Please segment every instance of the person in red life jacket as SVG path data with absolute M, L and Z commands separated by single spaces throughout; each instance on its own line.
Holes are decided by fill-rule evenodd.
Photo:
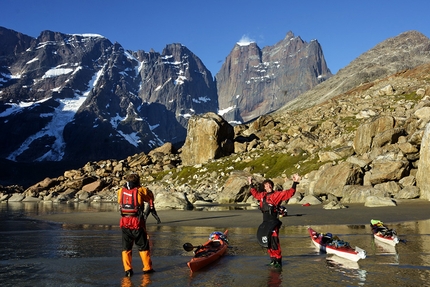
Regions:
M 279 213 L 278 212 L 280 205 L 283 201 L 289 200 L 295 193 L 297 184 L 300 182 L 301 178 L 297 173 L 292 176 L 293 184 L 289 190 L 278 191 L 274 192 L 274 184 L 271 180 L 267 179 L 263 181 L 264 191 L 261 192 L 256 189 L 252 182 L 252 177 L 248 177 L 248 181 L 250 185 L 250 192 L 253 197 L 258 200 L 260 205 L 259 207 L 263 214 L 263 221 L 259 227 L 257 233 L 258 240 L 261 246 L 267 248 L 271 261 L 270 265 L 271 265 L 277 268 L 282 268 L 282 258 L 281 247 L 279 241 L 279 230 L 282 223 L 278 218 Z
M 120 227 L 122 230 L 122 260 L 125 272 L 125 276 L 129 277 L 133 275 L 132 260 L 132 249 L 134 243 L 138 248 L 140 257 L 141 257 L 143 265 L 143 274 L 154 272 L 151 259 L 150 252 L 149 238 L 146 231 L 146 226 L 144 216 L 143 214 L 144 202 L 149 202 L 150 210 L 155 212 L 154 203 L 154 195 L 149 189 L 141 186 L 139 176 L 136 174 L 131 174 L 126 177 L 127 182 L 123 187 L 118 190 L 118 202 L 120 206 L 121 217 L 120 222 Z

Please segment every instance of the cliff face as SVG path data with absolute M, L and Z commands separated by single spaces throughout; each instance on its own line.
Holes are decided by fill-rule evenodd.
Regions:
M 309 90 L 332 75 L 326 64 L 320 44 L 316 40 L 306 43 L 299 37 L 295 37 L 290 31 L 283 40 L 272 46 L 261 49 L 254 43 L 237 43 L 229 55 L 216 76 L 220 114 L 230 122 L 246 122 L 278 109 L 304 92 Z

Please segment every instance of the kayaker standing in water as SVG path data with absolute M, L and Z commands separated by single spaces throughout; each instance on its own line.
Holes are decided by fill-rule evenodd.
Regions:
M 120 227 L 122 231 L 122 260 L 125 272 L 125 276 L 129 277 L 133 275 L 132 260 L 132 249 L 134 243 L 138 248 L 139 254 L 142 260 L 144 266 L 143 270 L 144 274 L 153 272 L 152 261 L 150 255 L 150 250 L 149 239 L 146 230 L 146 226 L 143 212 L 144 202 L 148 202 L 151 211 L 155 212 L 154 203 L 154 197 L 152 191 L 140 185 L 140 177 L 136 174 L 131 174 L 126 177 L 127 182 L 123 187 L 118 190 L 118 202 L 120 206 L 121 217 L 120 222 Z
M 252 177 L 248 177 L 248 181 L 250 185 L 250 192 L 254 198 L 258 200 L 260 205 L 259 207 L 263 214 L 263 223 L 258 227 L 257 237 L 260 245 L 268 249 L 268 253 L 272 262 L 269 264 L 277 268 L 282 268 L 282 260 L 281 247 L 279 241 L 279 230 L 282 223 L 278 218 L 279 212 L 278 212 L 280 205 L 283 201 L 289 200 L 296 192 L 296 185 L 300 182 L 301 178 L 297 173 L 292 176 L 293 184 L 289 190 L 278 191 L 274 192 L 274 184 L 271 180 L 267 179 L 263 181 L 264 192 L 261 192 L 256 189 L 252 182 Z

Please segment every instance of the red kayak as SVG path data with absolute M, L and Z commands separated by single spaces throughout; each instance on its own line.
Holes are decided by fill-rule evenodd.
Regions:
M 327 253 L 328 254 L 334 254 L 340 257 L 348 259 L 352 261 L 356 262 L 360 259 L 366 258 L 366 251 L 358 247 L 353 248 L 346 242 L 329 233 L 323 234 L 324 233 L 319 233 L 314 230 L 309 226 L 308 229 L 311 239 L 314 244 L 319 250 Z
M 218 231 L 216 232 L 212 232 L 210 236 L 209 235 L 209 240 L 202 245 L 198 246 L 194 253 L 193 257 L 187 264 L 191 271 L 194 272 L 204 267 L 213 262 L 222 256 L 226 251 L 228 247 L 228 242 L 227 238 L 228 230 L 223 233 Z M 185 250 L 190 251 L 189 248 L 194 248 L 191 244 L 187 243 L 183 245 Z
M 400 241 L 395 230 L 391 229 L 384 225 L 382 221 L 378 220 L 373 220 L 372 218 L 370 226 L 375 239 L 388 244 L 394 246 Z

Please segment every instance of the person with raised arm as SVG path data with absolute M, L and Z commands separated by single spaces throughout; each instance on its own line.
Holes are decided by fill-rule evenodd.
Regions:
M 279 214 L 280 206 L 282 202 L 290 199 L 295 194 L 297 185 L 300 182 L 301 178 L 297 173 L 292 176 L 293 183 L 291 189 L 274 192 L 274 183 L 269 179 L 264 180 L 263 183 L 264 191 L 258 191 L 252 181 L 252 177 L 248 177 L 248 182 L 250 186 L 250 193 L 255 199 L 259 201 L 259 207 L 263 215 L 263 221 L 258 228 L 257 235 L 258 240 L 261 246 L 266 247 L 271 260 L 270 265 L 276 268 L 282 268 L 282 258 L 281 247 L 279 241 L 279 230 L 282 223 L 279 219 Z

